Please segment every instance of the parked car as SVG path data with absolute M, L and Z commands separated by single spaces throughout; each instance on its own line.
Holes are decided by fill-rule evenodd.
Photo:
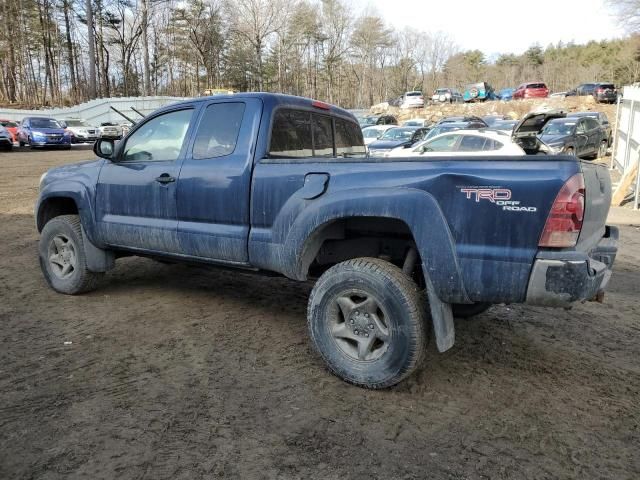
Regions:
M 414 118 L 407 120 L 403 121 L 402 126 L 409 127 L 407 126 L 422 127 L 426 127 L 432 123 L 427 120 L 428 119 L 418 118 Z
M 99 138 L 100 132 L 98 128 L 90 125 L 85 121 L 78 119 L 65 119 L 63 122 L 66 127 L 67 131 L 71 132 L 71 143 L 93 143 Z
M 499 91 L 497 95 L 500 100 L 504 101 L 508 101 L 512 100 L 515 89 L 513 88 L 504 88 Z
M 483 121 L 470 120 L 468 121 L 457 121 L 447 122 L 441 123 L 433 127 L 427 134 L 424 139 L 427 140 L 439 135 L 443 133 L 455 131 L 464 129 L 468 130 L 475 129 L 483 129 L 488 127 Z
M 437 88 L 433 93 L 431 99 L 433 103 L 461 103 L 464 101 L 463 96 L 458 90 L 451 88 Z
M 616 103 L 618 98 L 618 92 L 613 83 L 608 83 L 600 82 L 602 83 L 597 83 L 593 93 L 595 100 L 600 103 Z
M 452 116 L 444 117 L 434 124 L 437 126 L 447 123 L 453 123 L 466 122 L 471 123 L 471 122 L 475 123 L 480 124 L 481 127 L 488 127 L 489 125 L 480 117 L 472 115 L 466 116 Z
M 359 123 L 362 129 L 363 128 L 374 125 L 399 125 L 396 117 L 392 115 L 388 114 L 382 115 L 369 115 L 363 118 Z
M 420 108 L 424 107 L 424 97 L 421 91 L 412 91 L 404 93 L 402 100 L 400 107 L 405 109 L 410 108 Z
M 508 120 L 512 119 L 509 116 L 493 114 L 491 115 L 486 115 L 481 117 L 482 120 L 490 127 L 491 127 L 496 123 L 500 121 Z
M 371 156 L 383 156 L 394 148 L 401 147 L 403 148 L 408 147 L 423 139 L 429 130 L 428 128 L 420 127 L 395 127 L 388 130 L 376 140 L 368 145 L 368 148 Z
M 239 93 L 231 99 L 220 97 L 197 98 L 163 107 L 142 119 L 122 142 L 101 138 L 93 145 L 97 160 L 54 168 L 42 176 L 35 208 L 39 261 L 44 278 L 55 292 L 78 295 L 94 289 L 121 256 L 142 255 L 173 262 L 193 262 L 281 274 L 295 281 L 315 280 L 306 315 L 312 345 L 334 374 L 352 384 L 370 388 L 386 388 L 403 380 L 419 367 L 425 356 L 427 333 L 432 331 L 438 351 L 446 351 L 455 344 L 455 316 L 476 314 L 497 303 L 568 307 L 574 302 L 603 298 L 617 251 L 618 229 L 605 225 L 611 197 L 611 182 L 607 167 L 569 157 L 506 158 L 489 156 L 479 163 L 473 154 L 444 159 L 367 159 L 359 124 L 347 111 L 324 103 L 296 97 L 262 93 Z M 121 284 L 127 279 L 113 276 L 110 280 Z
M 381 136 L 388 130 L 395 127 L 393 125 L 372 125 L 362 129 L 362 133 L 364 140 L 364 144 L 368 145 L 376 140 Z
M 593 95 L 597 85 L 597 83 L 583 83 L 572 89 L 566 92 L 565 96 L 569 97 L 570 96 L 582 96 Z
M 495 100 L 499 98 L 494 91 L 493 87 L 486 82 L 478 82 L 480 83 L 471 84 L 465 87 L 463 98 L 465 102 L 473 102 L 491 100 Z
M 487 130 L 458 130 L 441 134 L 417 144 L 408 150 L 397 148 L 385 155 L 391 157 L 422 156 L 456 156 L 460 155 L 481 156 L 524 156 L 525 152 L 520 146 L 513 142 L 510 135 L 502 132 Z
M 112 122 L 102 122 L 99 128 L 99 133 L 101 138 L 112 139 L 119 140 L 123 138 L 123 130 L 121 126 Z
M 605 113 L 601 112 L 591 111 L 585 112 L 576 112 L 567 114 L 567 117 L 579 118 L 580 117 L 590 117 L 596 119 L 605 130 L 607 139 L 607 143 L 608 147 L 611 147 L 613 143 L 612 128 Z
M 9 120 L 0 120 L 0 126 L 1 126 L 7 129 L 10 133 L 12 137 L 12 142 L 17 142 L 17 138 L 18 130 L 19 126 L 17 122 Z
M 566 113 L 559 110 L 548 110 L 539 112 L 532 112 L 524 116 L 513 129 L 512 134 L 513 139 L 528 155 L 545 154 L 552 154 L 556 153 L 547 146 L 539 137 L 540 134 L 546 123 L 554 119 L 561 119 L 566 117 Z
M 0 125 L 0 149 L 7 151 L 11 151 L 13 146 L 13 136 L 10 131 L 6 128 Z
M 580 117 L 576 118 L 568 117 L 554 119 L 547 122 L 539 134 L 539 138 L 550 148 L 553 153 L 560 153 L 570 155 L 574 155 L 581 158 L 590 159 L 605 157 L 608 146 L 608 142 L 606 130 L 602 126 L 597 120 L 591 117 Z
M 27 117 L 22 120 L 20 128 L 18 130 L 18 141 L 21 148 L 28 143 L 31 148 L 40 147 L 58 147 L 68 149 L 71 147 L 71 133 L 65 130 L 63 126 L 56 119 L 48 117 Z
M 549 90 L 545 83 L 541 82 L 534 82 L 532 83 L 524 83 L 518 86 L 514 92 L 512 96 L 514 100 L 518 99 L 537 98 L 546 98 L 549 94 Z
M 518 123 L 518 120 L 502 120 L 492 124 L 491 127 L 492 129 L 497 130 L 508 132 L 512 132 L 515 127 Z

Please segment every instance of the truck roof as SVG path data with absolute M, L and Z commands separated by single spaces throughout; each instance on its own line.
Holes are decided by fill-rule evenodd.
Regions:
M 320 112 L 324 111 L 331 114 L 348 118 L 357 123 L 357 119 L 352 113 L 345 109 L 320 101 L 298 96 L 277 93 L 255 92 L 243 92 L 239 93 L 224 95 L 215 95 L 203 97 L 199 97 L 165 106 L 157 111 L 161 111 L 174 108 L 179 105 L 192 105 L 213 100 L 237 100 L 245 98 L 256 98 L 261 99 L 267 109 L 272 110 L 277 107 L 282 106 L 286 106 L 296 108 L 303 108 L 316 110 Z

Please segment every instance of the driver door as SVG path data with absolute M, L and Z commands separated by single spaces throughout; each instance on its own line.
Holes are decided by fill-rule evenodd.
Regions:
M 177 229 L 176 185 L 186 142 L 191 132 L 190 126 L 195 108 L 182 108 L 154 116 L 138 127 L 118 146 L 114 161 L 106 161 L 100 172 L 96 190 L 96 220 L 100 238 L 108 245 L 149 251 L 173 253 L 179 252 Z

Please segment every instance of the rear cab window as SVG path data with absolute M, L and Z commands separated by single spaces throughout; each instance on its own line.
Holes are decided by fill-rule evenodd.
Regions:
M 546 84 L 542 83 L 531 83 L 526 85 L 526 88 L 539 89 L 541 89 L 546 88 Z
M 366 151 L 362 131 L 357 123 L 333 116 L 303 110 L 287 109 L 280 109 L 275 112 L 272 127 L 269 154 L 269 158 L 314 158 L 323 157 L 327 158 L 344 157 L 366 157 Z

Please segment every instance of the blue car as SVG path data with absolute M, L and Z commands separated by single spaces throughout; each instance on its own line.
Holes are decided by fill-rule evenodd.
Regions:
M 22 147 L 27 144 L 31 147 L 58 147 L 66 149 L 71 149 L 71 133 L 64 128 L 58 121 L 53 118 L 45 117 L 25 117 L 17 134 L 19 145 Z
M 497 95 L 501 101 L 509 101 L 513 99 L 513 92 L 516 90 L 512 88 L 504 88 L 499 91 Z
M 495 92 L 492 86 L 485 82 L 478 82 L 480 83 L 471 84 L 466 86 L 464 91 L 463 98 L 465 102 L 474 102 L 481 101 L 494 100 L 499 99 Z

